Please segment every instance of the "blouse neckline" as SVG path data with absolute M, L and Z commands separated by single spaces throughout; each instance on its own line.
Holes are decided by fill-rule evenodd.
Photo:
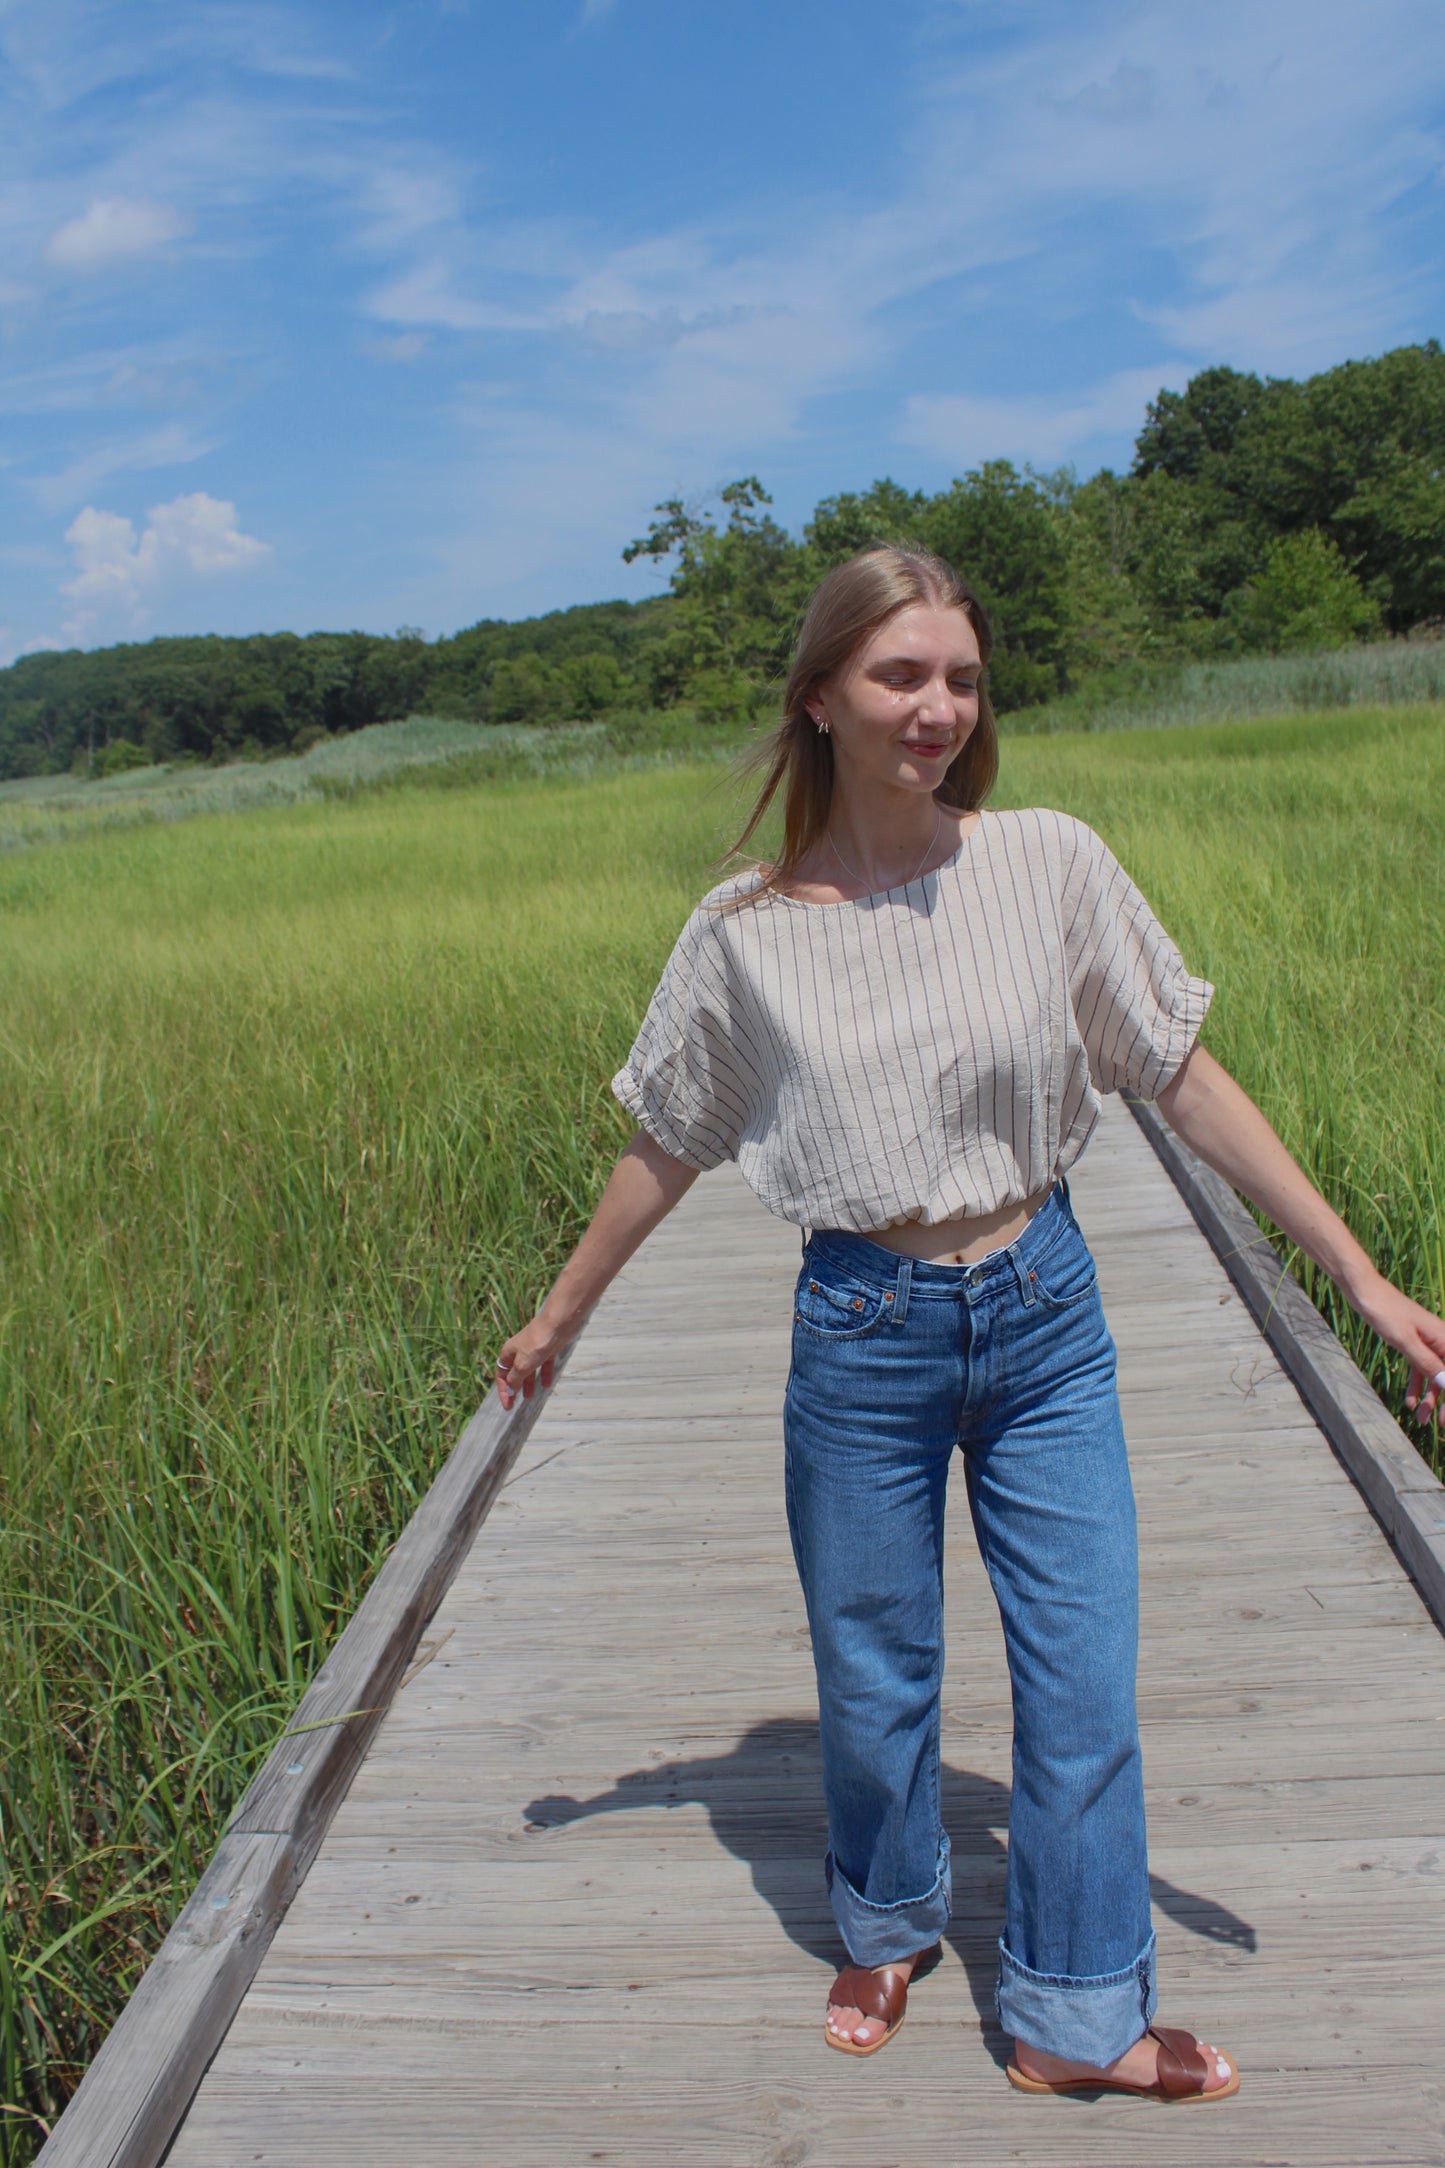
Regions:
M 770 892 L 774 899 L 793 908 L 815 911 L 837 911 L 875 905 L 891 897 L 905 895 L 912 889 L 955 867 L 966 851 L 970 849 L 983 832 L 986 818 L 991 809 L 980 807 L 975 809 L 980 817 L 974 829 L 962 835 L 954 850 L 934 867 L 913 877 L 910 881 L 881 890 L 870 891 L 859 897 L 829 901 L 818 901 L 790 896 L 775 889 Z

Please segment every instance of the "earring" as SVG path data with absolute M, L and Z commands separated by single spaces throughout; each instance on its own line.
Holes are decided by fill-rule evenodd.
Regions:
M 828 719 L 821 713 L 814 713 L 813 718 L 818 735 L 830 734 L 830 725 Z

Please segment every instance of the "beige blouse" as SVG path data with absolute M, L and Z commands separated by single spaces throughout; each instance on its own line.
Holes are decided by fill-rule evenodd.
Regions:
M 765 891 L 756 902 L 720 909 L 761 884 L 755 872 L 721 884 L 694 910 L 677 942 L 613 1092 L 667 1153 L 701 1170 L 732 1158 L 763 1203 L 781 1218 L 808 1228 L 869 1229 L 987 1214 L 1043 1191 L 1078 1159 L 1098 1118 L 1101 1093 L 1124 1089 L 1149 1100 L 1171 1080 L 1194 1041 L 1215 989 L 1188 973 L 1179 952 L 1109 848 L 1084 822 L 1054 811 L 985 811 L 948 861 L 907 885 L 851 902 L 811 904 Z

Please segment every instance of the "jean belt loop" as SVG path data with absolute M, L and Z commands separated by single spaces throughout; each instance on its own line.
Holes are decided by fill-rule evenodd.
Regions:
M 906 1320 L 913 1265 L 912 1257 L 903 1254 L 900 1258 L 892 1308 L 893 1322 L 901 1325 Z
M 1033 1276 L 1025 1264 L 1019 1252 L 1018 1245 L 1009 1245 L 1007 1253 L 1015 1271 L 1024 1305 L 1027 1309 L 1036 1305 L 1036 1290 Z

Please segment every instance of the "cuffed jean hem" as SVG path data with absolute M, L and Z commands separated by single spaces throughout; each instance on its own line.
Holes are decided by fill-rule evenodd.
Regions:
M 874 1904 L 861 1896 L 842 1873 L 831 1850 L 826 1855 L 824 1869 L 834 1915 L 852 1963 L 865 1967 L 881 1966 L 919 1953 L 938 1941 L 951 1916 L 951 1879 L 949 1841 L 945 1833 L 941 1839 L 935 1882 L 926 1893 L 887 1905 Z
M 1156 2004 L 1155 1939 L 1152 1934 L 1138 1958 L 1123 1971 L 1088 1977 L 1042 1974 L 1023 1965 L 1009 1953 L 1001 1938 L 997 2007 L 1001 2026 L 1011 2037 L 1061 2058 L 1101 2067 L 1117 2059 L 1140 2038 L 1152 2020 Z

